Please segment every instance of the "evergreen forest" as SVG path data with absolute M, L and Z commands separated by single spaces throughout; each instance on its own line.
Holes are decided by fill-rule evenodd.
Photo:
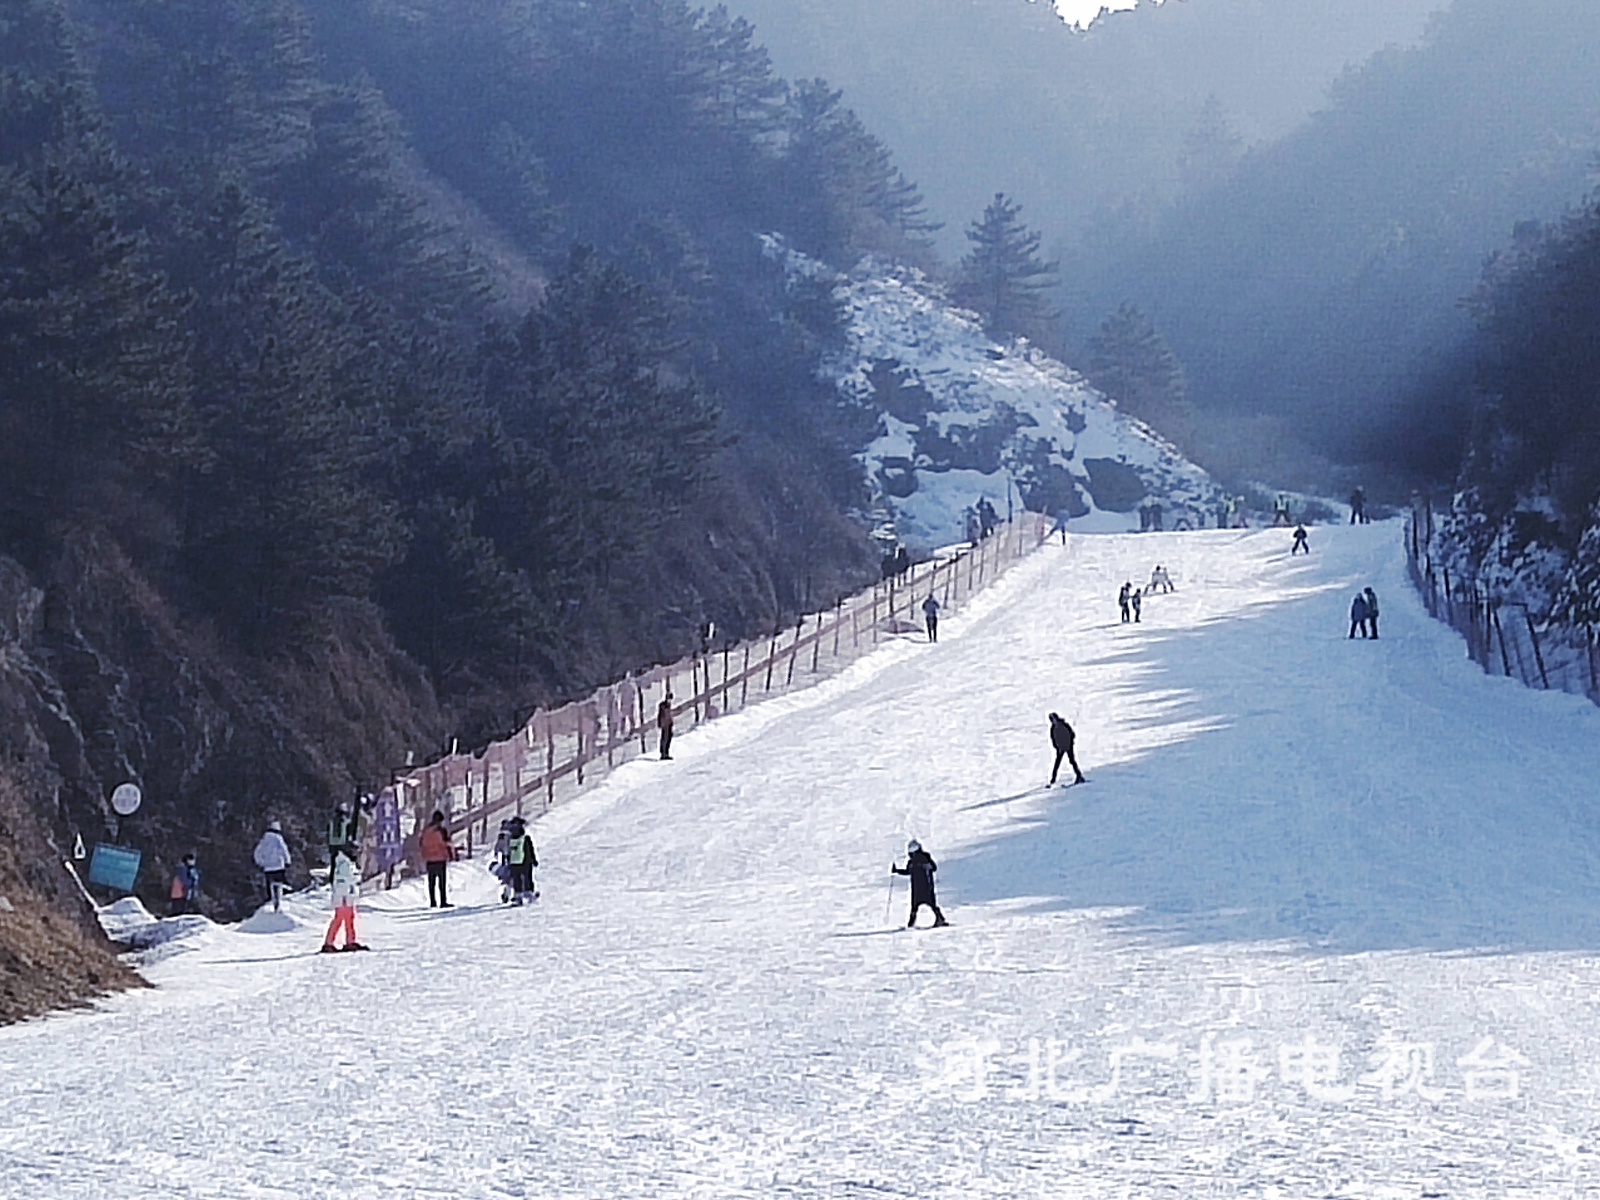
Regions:
M 251 834 L 273 812 L 306 842 L 332 798 L 381 783 L 402 760 L 506 734 L 531 710 L 687 650 L 708 619 L 731 637 L 774 628 L 870 577 L 876 558 L 850 511 L 863 500 L 855 416 L 814 378 L 818 354 L 840 335 L 831 297 L 788 286 L 758 238 L 774 230 L 814 257 L 846 267 L 868 252 L 927 263 L 930 222 L 888 153 L 825 82 L 779 79 L 746 21 L 672 0 L 10 0 L 0 12 L 0 538 L 14 638 L 29 657 L 5 731 L 23 790 L 57 798 L 48 819 L 57 837 L 103 833 L 109 785 L 137 777 L 152 797 L 144 830 L 169 859 L 197 846 L 212 868 L 221 912 L 240 901 Z

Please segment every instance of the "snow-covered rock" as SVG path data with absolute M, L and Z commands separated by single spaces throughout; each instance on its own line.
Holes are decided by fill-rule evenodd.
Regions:
M 1148 426 L 1123 414 L 1074 371 L 1021 340 L 1002 345 L 985 332 L 975 314 L 953 307 L 934 284 L 916 271 L 868 260 L 849 276 L 836 275 L 773 238 L 767 249 L 794 277 L 830 281 L 849 325 L 846 346 L 823 364 L 823 372 L 845 398 L 877 412 L 877 435 L 859 452 L 879 511 L 893 522 L 896 537 L 918 547 L 931 547 L 963 538 L 966 510 L 985 496 L 1003 514 L 1010 505 L 1069 517 L 1074 531 L 1119 532 L 1140 529 L 1139 508 L 1159 502 L 1165 527 L 1201 526 L 1223 495 L 1209 476 Z

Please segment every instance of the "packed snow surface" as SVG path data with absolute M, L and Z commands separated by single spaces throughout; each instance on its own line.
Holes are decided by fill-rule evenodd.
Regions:
M 1042 551 L 942 627 L 939 645 L 898 638 L 831 681 L 682 734 L 673 763 L 640 760 L 535 824 L 544 897 L 529 909 L 501 909 L 481 862 L 454 868 L 455 910 L 430 912 L 416 884 L 369 901 L 360 920 L 371 954 L 315 955 L 326 916 L 313 897 L 292 899 L 285 932 L 198 927 L 145 970 L 159 989 L 0 1031 L 0 1196 L 17 1200 L 759 1197 L 1575 1197 L 1600 1195 L 1600 865 L 1595 852 L 1600 709 L 1482 675 L 1405 588 L 1398 528 L 1313 529 L 1311 557 L 1291 558 L 1286 530 L 1072 538 Z M 906 890 L 887 870 L 913 835 L 935 855 L 948 929 L 905 932 Z M 1047 712 L 1075 724 L 1087 785 L 1048 789 Z M 1168 565 L 1178 591 L 1147 598 L 1139 625 L 1117 620 L 1115 592 Z M 1347 640 L 1349 601 L 1367 583 L 1383 600 L 1380 641 Z

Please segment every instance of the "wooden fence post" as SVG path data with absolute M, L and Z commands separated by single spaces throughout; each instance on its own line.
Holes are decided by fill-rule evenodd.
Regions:
M 642 684 L 637 687 L 638 705 L 638 731 L 642 754 L 647 753 L 646 728 L 646 722 L 647 706 L 645 696 L 646 687 Z
M 1486 603 L 1486 609 L 1489 619 L 1489 624 L 1497 635 L 1504 671 L 1507 677 L 1511 677 L 1505 639 L 1502 626 L 1498 618 L 1498 608 L 1489 608 Z
M 872 632 L 874 645 L 878 642 L 878 635 L 879 619 L 878 614 L 879 596 L 878 585 L 874 584 L 872 600 Z
M 586 717 L 580 703 L 577 712 L 577 741 L 576 764 L 576 779 L 579 787 L 584 785 L 584 767 L 586 760 L 585 729 Z
M 701 720 L 701 707 L 699 657 L 698 653 L 690 659 L 692 700 L 694 711 L 695 723 L 699 724 Z
M 1549 690 L 1549 680 L 1538 638 L 1531 616 L 1524 605 L 1524 615 L 1534 654 L 1544 689 Z
M 840 640 L 844 602 L 842 596 L 836 603 L 834 618 L 834 634 L 832 652 L 833 656 L 836 660 L 839 654 Z
M 554 763 L 555 753 L 553 723 L 549 719 L 547 712 L 546 731 L 546 765 L 545 778 L 546 790 L 545 810 L 549 810 L 553 803 L 554 775 Z
M 795 639 L 791 646 L 790 660 L 787 671 L 785 686 L 791 685 L 799 646 L 803 632 L 805 615 L 801 614 L 797 623 Z
M 1591 695 L 1600 695 L 1600 686 L 1597 686 L 1594 650 L 1594 631 L 1592 626 L 1586 626 L 1586 655 L 1589 671 Z
M 747 640 L 744 647 L 744 661 L 741 676 L 741 709 L 745 707 L 747 702 L 751 647 Z
M 765 679 L 765 691 L 770 693 L 773 671 L 775 663 L 778 632 L 776 628 L 770 642 Z

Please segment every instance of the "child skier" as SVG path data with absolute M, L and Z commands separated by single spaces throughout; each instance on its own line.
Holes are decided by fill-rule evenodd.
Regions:
M 331 871 L 333 918 L 329 926 L 321 949 L 321 953 L 331 953 L 341 949 L 335 943 L 341 929 L 344 936 L 343 951 L 358 951 L 368 949 L 357 941 L 355 920 L 359 886 L 354 857 L 342 849 L 335 854 Z
M 506 820 L 501 822 L 494 847 L 491 871 L 502 884 L 501 895 L 501 903 L 509 903 L 513 898 L 513 876 L 510 863 L 510 821 Z
M 513 905 L 519 906 L 538 897 L 532 872 L 538 864 L 533 842 L 521 817 L 513 817 L 508 828 L 508 858 L 512 875 Z

